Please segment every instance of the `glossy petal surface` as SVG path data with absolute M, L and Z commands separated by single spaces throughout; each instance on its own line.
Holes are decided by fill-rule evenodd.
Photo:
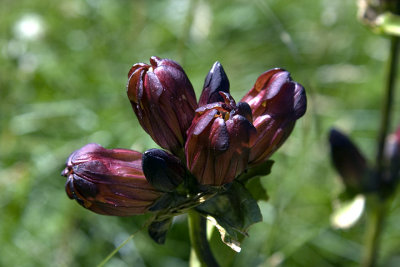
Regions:
M 144 176 L 141 165 L 142 154 L 135 151 L 124 149 L 106 149 L 96 144 L 89 144 L 72 153 L 67 161 L 66 167 L 62 173 L 62 175 L 67 177 L 66 187 L 66 191 L 69 197 L 76 200 L 80 204 L 86 208 L 100 214 L 122 216 L 128 216 L 146 213 L 147 208 L 162 194 L 149 184 Z
M 129 72 L 129 78 L 127 88 L 127 93 L 133 109 L 136 114 L 141 125 L 144 129 L 153 139 L 158 144 L 162 147 L 169 150 L 175 154 L 181 154 L 186 136 L 186 131 L 189 127 L 194 116 L 197 105 L 194 90 L 189 80 L 180 65 L 172 60 L 155 57 L 151 57 L 150 61 L 151 65 L 140 63 L 133 66 Z

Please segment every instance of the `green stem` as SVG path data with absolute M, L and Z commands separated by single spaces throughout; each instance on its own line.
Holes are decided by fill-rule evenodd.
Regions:
M 397 71 L 398 59 L 399 41 L 399 37 L 392 37 L 391 42 L 390 53 L 388 61 L 388 70 L 386 82 L 385 87 L 385 95 L 382 112 L 381 123 L 379 130 L 378 141 L 378 151 L 376 160 L 377 166 L 378 175 L 380 176 L 383 172 L 384 165 L 383 162 L 384 162 L 383 158 L 385 142 L 389 127 L 390 127 L 391 114 L 393 103 L 393 99 L 395 86 L 395 82 Z
M 190 237 L 192 249 L 194 250 L 198 260 L 201 266 L 208 267 L 218 267 L 219 265 L 213 255 L 209 246 L 207 235 L 207 223 L 206 219 L 196 212 L 193 211 L 188 212 L 189 230 Z
M 364 253 L 361 264 L 362 267 L 371 267 L 375 266 L 377 259 L 379 249 L 380 239 L 381 234 L 383 231 L 383 226 L 384 220 L 386 213 L 385 201 L 381 199 L 375 198 L 377 199 L 373 199 L 372 207 L 370 207 L 367 224 L 367 229 L 365 239 Z
M 393 104 L 393 99 L 395 87 L 395 82 L 397 74 L 399 43 L 399 37 L 392 37 L 391 42 L 390 52 L 388 60 L 388 67 L 385 88 L 385 94 L 383 102 L 381 121 L 378 138 L 378 148 L 376 160 L 376 178 L 379 182 L 382 178 L 386 167 L 384 157 L 384 151 L 386 138 L 390 127 L 391 116 Z M 367 203 L 368 211 L 368 217 L 365 243 L 361 267 L 374 267 L 377 261 L 380 242 L 380 238 L 383 231 L 383 225 L 386 214 L 385 210 L 389 198 L 378 193 L 379 195 L 371 196 Z

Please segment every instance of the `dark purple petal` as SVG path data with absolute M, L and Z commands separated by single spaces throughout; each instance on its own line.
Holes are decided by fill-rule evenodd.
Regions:
M 229 88 L 230 86 L 228 78 L 221 64 L 217 60 L 214 64 L 209 72 L 206 77 L 204 84 L 202 93 L 199 100 L 199 105 L 200 107 L 204 105 L 216 102 L 224 102 L 224 100 L 218 92 L 225 92 L 229 94 Z
M 253 124 L 257 131 L 256 139 L 253 146 L 252 145 L 250 153 L 249 162 L 253 165 L 255 165 L 266 161 L 286 140 L 292 131 L 294 126 L 295 122 L 290 120 L 280 119 L 275 119 L 268 115 L 263 115 L 254 120 Z
M 151 149 L 143 153 L 142 162 L 142 166 L 144 174 L 148 182 L 158 190 L 166 192 L 170 192 L 174 190 L 183 180 L 185 173 L 185 169 L 180 160 L 176 157 L 162 150 L 158 149 Z
M 256 130 L 249 120 L 244 116 L 240 115 L 240 113 L 246 114 L 248 109 L 244 105 L 239 109 L 231 96 L 225 93 L 221 93 L 225 102 L 221 105 L 208 104 L 198 109 L 192 124 L 188 131 L 188 137 L 185 148 L 187 163 L 188 168 L 197 179 L 200 184 L 219 186 L 231 182 L 241 173 L 246 169 L 249 156 L 250 147 L 254 142 L 256 134 Z
M 334 129 L 330 131 L 329 139 L 331 150 L 331 157 L 333 164 L 340 175 L 344 184 L 345 184 L 348 189 L 359 191 L 363 189 L 363 179 L 368 167 L 367 168 L 367 163 L 364 157 L 356 146 L 347 136 L 340 132 Z
M 266 161 L 284 142 L 293 130 L 296 120 L 303 116 L 306 110 L 307 104 L 305 91 L 302 85 L 292 80 L 289 72 L 282 69 L 277 68 L 268 71 L 259 76 L 253 88 L 243 97 L 242 101 L 248 103 L 252 111 L 252 115 L 253 123 L 257 130 L 257 137 L 254 145 L 251 149 L 250 160 L 249 164 L 254 165 Z
M 100 214 L 120 216 L 128 216 L 145 213 L 152 204 L 161 196 L 161 192 L 158 191 L 149 184 L 144 176 L 142 169 L 142 154 L 135 151 L 124 149 L 106 149 L 96 144 L 89 144 L 71 154 L 67 161 L 67 166 L 61 174 L 68 178 L 66 184 L 66 191 L 69 197 L 78 201 L 82 206 Z
M 195 114 L 195 110 L 197 106 L 195 94 L 192 86 L 181 66 L 177 63 L 168 59 L 161 59 L 157 57 L 151 57 L 150 60 L 151 65 L 140 63 L 135 65 L 131 68 L 127 88 L 127 93 L 133 109 L 136 114 L 141 125 L 144 129 L 153 139 L 158 144 L 162 147 L 171 151 L 177 155 L 181 155 L 186 137 L 186 132 L 190 125 Z

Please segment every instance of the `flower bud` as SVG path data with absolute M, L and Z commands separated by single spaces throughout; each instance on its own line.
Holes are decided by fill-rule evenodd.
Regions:
M 177 155 L 181 155 L 186 137 L 186 130 L 188 129 L 195 114 L 195 110 L 197 106 L 195 94 L 192 86 L 184 71 L 180 65 L 173 61 L 168 59 L 162 59 L 152 56 L 150 60 L 151 65 L 141 63 L 133 65 L 128 75 L 129 77 L 127 88 L 128 97 L 141 125 L 144 129 L 153 139 L 158 144 L 163 148 L 167 149 Z
M 290 134 L 295 124 L 296 120 L 303 116 L 306 110 L 306 96 L 304 88 L 300 84 L 293 81 L 290 76 L 289 72 L 276 68 L 268 71 L 259 76 L 253 88 L 243 97 L 242 101 L 248 103 L 252 110 L 253 124 L 257 130 L 257 137 L 250 154 L 249 163 L 255 165 L 267 160 L 273 152 L 277 150 L 284 142 Z
M 158 190 L 166 192 L 170 192 L 174 190 L 183 180 L 185 173 L 185 169 L 180 160 L 176 157 L 160 149 L 151 149 L 143 153 L 142 162 L 142 166 L 144 174 L 148 182 Z
M 395 187 L 394 184 L 398 183 L 400 176 L 400 128 L 398 128 L 395 133 L 389 135 L 386 140 L 384 152 L 384 157 L 385 161 L 384 164 L 387 170 L 386 174 L 383 178 L 382 184 L 387 187 L 391 187 L 392 191 Z
M 198 105 L 201 106 L 211 103 L 218 102 L 224 102 L 224 98 L 220 94 L 219 92 L 224 92 L 229 94 L 229 88 L 230 86 L 228 78 L 221 64 L 217 60 L 214 64 L 209 72 L 206 77 L 203 88 L 202 93 L 200 97 Z
M 106 149 L 97 144 L 89 144 L 72 153 L 69 157 L 66 163 L 66 167 L 62 173 L 63 176 L 67 177 L 66 187 L 66 191 L 69 197 L 76 200 L 79 204 L 88 209 L 99 214 L 121 216 L 128 216 L 146 213 L 148 209 L 162 193 L 153 188 L 147 181 L 142 170 L 142 154 L 135 151 L 124 149 Z
M 254 141 L 256 131 L 249 118 L 251 119 L 250 109 L 245 102 L 237 106 L 235 102 L 231 96 L 224 92 L 219 92 L 224 99 L 224 102 L 218 102 L 202 106 L 196 110 L 196 115 L 192 124 L 188 130 L 188 137 L 185 148 L 187 163 L 188 168 L 197 179 L 200 184 L 219 186 L 231 182 L 241 173 L 246 169 L 248 160 L 250 147 Z
M 351 141 L 347 136 L 336 130 L 332 129 L 330 132 L 329 139 L 331 150 L 331 158 L 334 166 L 340 175 L 344 184 L 348 190 L 355 192 L 360 192 L 364 191 L 364 178 L 368 170 L 367 163 L 364 157 L 355 145 Z
M 387 13 L 391 13 L 399 15 L 399 5 L 398 0 L 358 0 L 358 16 L 361 21 L 367 25 L 374 27 L 378 26 L 383 21 L 381 16 Z

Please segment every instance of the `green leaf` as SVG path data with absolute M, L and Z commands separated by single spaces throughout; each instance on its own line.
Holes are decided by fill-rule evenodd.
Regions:
M 249 192 L 251 192 L 251 194 L 255 200 L 259 201 L 260 200 L 268 201 L 269 199 L 269 197 L 266 190 L 262 184 L 260 178 L 261 180 L 261 177 L 257 177 L 250 180 L 246 183 L 246 187 Z
M 270 174 L 274 161 L 270 160 L 268 160 L 248 169 L 236 179 L 244 183 L 253 178 L 264 176 Z
M 247 236 L 247 229 L 254 223 L 262 221 L 262 216 L 256 201 L 244 186 L 239 182 L 234 181 L 227 191 L 219 194 L 195 208 L 197 211 L 206 216 L 216 226 L 220 233 L 222 241 L 236 251 L 240 251 L 240 244 L 239 240 L 242 235 Z

